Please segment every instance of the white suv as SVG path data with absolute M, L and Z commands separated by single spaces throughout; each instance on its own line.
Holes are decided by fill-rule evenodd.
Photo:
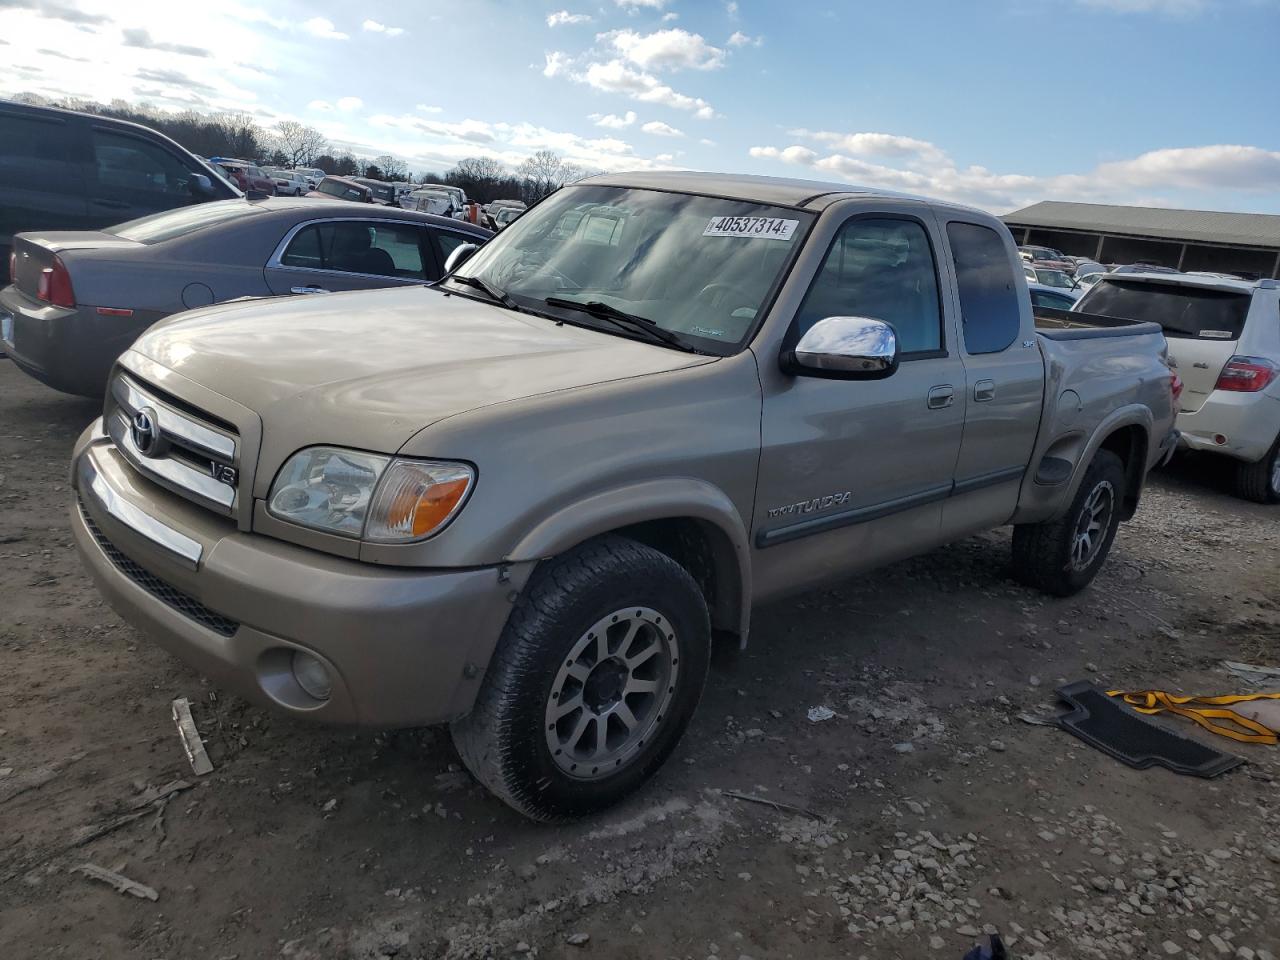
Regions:
M 1275 280 L 1247 281 L 1205 276 L 1136 273 L 1104 276 L 1074 307 L 1079 311 L 1158 322 L 1163 328 L 1184 386 L 1177 423 L 1183 448 L 1229 456 L 1236 460 L 1236 493 L 1242 497 L 1261 503 L 1280 503 L 1280 284 Z

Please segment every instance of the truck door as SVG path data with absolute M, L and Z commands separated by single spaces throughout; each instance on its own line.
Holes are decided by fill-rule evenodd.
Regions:
M 753 525 L 755 591 L 758 597 L 776 595 L 916 553 L 937 544 L 942 502 L 950 493 L 964 416 L 964 371 L 955 346 L 937 260 L 942 244 L 927 209 L 913 202 L 878 203 L 875 214 L 854 214 L 836 229 L 824 258 L 792 322 L 790 336 L 797 337 L 819 320 L 831 316 L 867 316 L 893 324 L 902 353 L 900 367 L 889 378 L 872 381 L 835 380 L 782 374 L 776 355 L 758 358 L 764 392 L 761 460 Z
M 947 539 L 1006 523 L 1016 508 L 1020 485 L 1033 451 L 1044 397 L 1044 368 L 1028 299 L 1015 272 L 1022 268 L 1009 232 L 947 212 L 945 225 L 955 306 L 961 319 L 960 355 L 963 359 L 965 403 L 963 438 L 955 474 L 955 489 L 943 512 L 943 530 Z

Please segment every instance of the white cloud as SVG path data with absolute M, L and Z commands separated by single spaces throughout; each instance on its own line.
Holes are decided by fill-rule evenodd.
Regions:
M 597 113 L 589 116 L 596 126 L 613 129 L 621 129 L 634 125 L 638 119 L 635 111 L 626 111 L 625 115 L 621 116 L 613 114 L 602 115 Z
M 369 118 L 370 126 L 387 127 L 421 132 L 441 137 L 477 143 L 492 143 L 495 139 L 493 124 L 483 121 L 470 119 L 454 122 L 427 120 L 411 115 L 398 116 L 379 114 Z
M 431 114 L 438 114 L 443 112 L 443 107 L 419 103 L 414 108 L 421 112 Z
M 642 125 L 640 129 L 644 132 L 654 135 L 666 137 L 685 137 L 684 132 L 662 121 L 651 121 Z
M 629 10 L 634 11 L 641 8 L 647 8 L 657 10 L 664 8 L 670 0 L 615 0 L 618 7 Z
M 306 32 L 321 39 L 344 40 L 350 39 L 348 34 L 338 31 L 331 20 L 321 17 L 315 17 L 303 22 L 302 29 Z
M 390 37 L 399 36 L 405 32 L 403 28 L 397 27 L 387 26 L 377 21 L 370 19 L 365 19 L 362 24 L 362 30 L 369 32 L 383 34 Z
M 546 20 L 547 26 L 552 28 L 562 25 L 572 25 L 590 22 L 592 19 L 591 15 L 571 13 L 567 10 L 562 10 L 547 15 Z
M 717 146 L 716 141 L 708 138 L 701 138 L 698 142 L 704 146 L 713 147 Z
M 629 30 L 620 30 L 600 35 L 599 39 L 606 40 L 627 60 L 645 69 L 675 71 L 684 69 L 707 70 L 716 69 L 724 65 L 724 51 L 711 45 L 700 35 L 676 28 L 642 34 Z
M 560 51 L 554 51 L 545 54 L 545 65 L 542 72 L 545 77 L 552 78 L 565 73 L 572 63 L 572 58 Z
M 357 110 L 364 105 L 361 98 L 354 96 L 347 96 L 341 98 L 336 101 L 336 106 L 338 110 L 345 112 L 349 112 Z
M 763 44 L 763 37 L 758 36 L 754 38 L 740 31 L 735 31 L 726 41 L 728 46 L 737 48 L 750 45 L 758 47 Z
M 885 134 L 791 131 L 796 135 L 836 150 L 825 155 L 805 145 L 751 147 L 750 156 L 808 167 L 850 182 L 967 203 L 999 211 L 1012 209 L 1044 198 L 1104 202 L 1152 202 L 1149 198 L 1160 190 L 1244 190 L 1260 192 L 1280 190 L 1280 152 L 1245 145 L 1216 145 L 1152 150 L 1130 159 L 1103 163 L 1083 174 L 1034 175 L 1014 173 L 997 173 L 977 164 L 961 168 L 943 149 L 927 141 Z
M 673 11 L 671 11 L 664 14 L 661 18 L 661 22 L 673 22 L 679 20 L 679 14 Z
M 634 70 L 621 60 L 617 59 L 604 63 L 591 63 L 585 73 L 574 75 L 574 79 L 600 90 L 624 95 L 639 102 L 659 104 L 690 112 L 699 119 L 712 119 L 715 115 L 714 108 L 705 100 L 679 93 L 650 74 Z
M 330 112 L 334 109 L 332 104 L 324 100 L 313 100 L 307 105 L 307 109 L 311 111 L 324 112 Z

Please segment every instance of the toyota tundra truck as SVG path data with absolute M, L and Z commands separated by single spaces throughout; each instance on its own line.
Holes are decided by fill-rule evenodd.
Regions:
M 753 605 L 887 564 L 994 527 L 1012 525 L 1013 577 L 1059 597 L 1084 589 L 1104 563 L 1119 523 L 1135 514 L 1148 470 L 1173 451 L 1176 381 L 1158 325 L 1056 311 L 1036 321 L 1012 236 L 996 218 L 973 209 L 835 184 L 713 174 L 650 173 L 596 177 L 552 194 L 478 251 L 460 247 L 438 286 L 218 305 L 160 321 L 118 360 L 101 417 L 82 434 L 74 453 L 72 523 L 77 545 L 100 590 L 123 617 L 227 689 L 295 717 L 386 728 L 448 723 L 461 757 L 478 780 L 527 817 L 556 821 L 597 810 L 633 792 L 663 764 L 689 723 L 706 680 L 713 634 L 746 644 Z

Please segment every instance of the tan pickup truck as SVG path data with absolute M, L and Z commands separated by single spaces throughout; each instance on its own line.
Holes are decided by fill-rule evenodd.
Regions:
M 120 614 L 230 690 L 299 718 L 388 727 L 449 723 L 462 759 L 480 780 L 516 809 L 541 820 L 577 816 L 621 799 L 653 774 L 675 747 L 701 696 L 714 632 L 746 642 L 753 603 L 840 579 L 995 526 L 1013 524 L 1014 576 L 1060 596 L 1085 588 L 1104 561 L 1119 522 L 1134 514 L 1148 470 L 1172 450 L 1176 389 L 1159 327 L 1072 313 L 1035 321 L 1013 238 L 997 219 L 976 210 L 832 184 L 694 173 L 599 176 L 554 194 L 464 261 L 439 286 L 219 305 L 161 321 L 120 358 L 101 418 L 85 432 L 75 451 L 72 521 L 78 545 L 100 588 Z

